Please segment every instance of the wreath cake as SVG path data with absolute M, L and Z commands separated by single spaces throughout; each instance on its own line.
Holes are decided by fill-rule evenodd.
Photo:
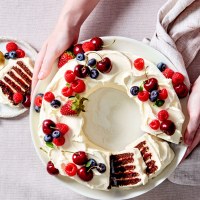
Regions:
M 106 190 L 113 188 L 129 189 L 141 185 L 147 184 L 148 180 L 158 175 L 170 164 L 174 157 L 174 153 L 169 144 L 169 143 L 180 144 L 182 137 L 182 127 L 184 119 L 179 99 L 187 96 L 188 90 L 184 83 L 184 76 L 178 72 L 174 72 L 163 63 L 159 63 L 156 65 L 145 59 L 130 53 L 108 50 L 102 50 L 103 42 L 101 38 L 96 37 L 82 44 L 78 44 L 73 47 L 73 52 L 65 51 L 58 61 L 59 70 L 47 88 L 44 94 L 37 94 L 35 98 L 34 105 L 35 110 L 39 113 L 40 117 L 38 128 L 38 137 L 40 138 L 41 148 L 48 156 L 47 170 L 50 174 L 55 175 L 59 174 L 70 178 L 93 189 Z M 93 123 L 97 119 L 98 113 L 93 111 L 90 106 L 90 99 L 93 94 L 100 90 L 106 88 L 119 91 L 126 95 L 132 101 L 136 103 L 140 111 L 142 122 L 140 126 L 143 133 L 138 139 L 129 143 L 124 149 L 117 152 L 105 149 L 92 142 L 87 136 L 83 127 L 85 123 Z M 94 128 L 93 132 L 99 134 L 98 130 Z M 127 119 L 123 119 L 125 123 Z

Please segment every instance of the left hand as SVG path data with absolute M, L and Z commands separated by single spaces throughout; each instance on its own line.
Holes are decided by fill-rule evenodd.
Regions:
M 189 117 L 190 117 L 188 125 L 186 131 L 184 135 L 184 141 L 188 146 L 188 147 L 183 159 L 185 159 L 193 150 L 200 142 L 200 131 L 199 127 L 200 123 L 200 75 L 193 85 L 190 96 L 189 95 L 188 105 L 188 109 Z

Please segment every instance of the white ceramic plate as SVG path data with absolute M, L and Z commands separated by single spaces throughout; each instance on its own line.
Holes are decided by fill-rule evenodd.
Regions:
M 113 189 L 109 191 L 105 191 L 93 190 L 74 181 L 66 177 L 56 176 L 55 178 L 66 185 L 66 187 L 78 193 L 88 197 L 96 199 L 115 200 L 119 200 L 132 198 L 143 194 L 147 192 L 157 186 L 165 180 L 175 169 L 183 157 L 186 150 L 186 146 L 182 144 L 178 145 L 173 145 L 173 149 L 176 156 L 172 162 L 160 175 L 153 179 L 149 180 L 147 185 L 134 188 L 130 190 L 124 191 L 116 189 Z M 110 50 L 114 50 L 130 52 L 134 54 L 147 59 L 156 64 L 162 61 L 162 62 L 166 63 L 169 67 L 176 71 L 176 69 L 168 59 L 159 52 L 152 48 L 146 45 L 141 42 L 131 39 L 122 37 L 108 36 L 110 37 L 102 37 L 104 43 L 109 44 L 115 39 L 116 41 L 114 44 L 108 47 Z M 40 158 L 45 165 L 48 161 L 46 154 L 40 150 L 40 142 L 37 133 L 38 130 L 37 127 L 39 120 L 39 116 L 34 110 L 32 104 L 30 112 L 30 124 L 32 136 L 33 141 L 37 152 Z M 57 63 L 55 63 L 53 69 L 50 76 L 45 80 L 39 82 L 35 90 L 35 94 L 40 93 L 44 93 L 47 86 L 50 82 L 54 76 L 57 70 Z M 186 112 L 186 98 L 181 102 L 185 116 L 187 116 Z M 188 117 L 186 117 L 185 125 L 188 121 Z M 183 127 L 183 132 L 185 129 Z
M 0 37 L 0 51 L 4 53 L 6 53 L 6 44 L 11 41 L 15 42 L 19 47 L 25 51 L 26 55 L 27 56 L 31 58 L 34 61 L 37 54 L 37 51 L 27 43 L 23 41 L 8 37 Z M 29 109 L 22 107 L 10 107 L 9 105 L 3 104 L 0 103 L 0 118 L 10 118 L 15 117 L 23 113 Z

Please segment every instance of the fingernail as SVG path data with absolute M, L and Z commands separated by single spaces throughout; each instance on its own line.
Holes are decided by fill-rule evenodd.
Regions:
M 42 73 L 41 71 L 38 76 L 38 79 L 43 79 L 44 75 L 43 71 Z

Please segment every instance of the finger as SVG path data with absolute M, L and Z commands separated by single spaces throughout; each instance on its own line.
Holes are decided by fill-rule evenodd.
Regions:
M 33 75 L 32 80 L 32 87 L 31 87 L 32 89 L 31 94 L 33 94 L 35 87 L 38 81 L 38 74 L 40 70 L 45 54 L 47 46 L 46 42 L 42 47 L 40 51 L 37 56 L 37 58 L 35 62 Z
M 200 128 L 198 128 L 197 133 L 196 131 L 195 137 L 191 146 L 188 147 L 183 159 L 185 159 L 194 149 L 200 142 Z
M 53 49 L 49 46 L 47 46 L 47 49 L 44 57 L 43 62 L 38 75 L 38 79 L 41 80 L 46 78 L 50 73 L 52 69 L 54 63 L 56 59 L 60 56 L 59 53 L 60 52 L 58 52 L 54 49 Z

